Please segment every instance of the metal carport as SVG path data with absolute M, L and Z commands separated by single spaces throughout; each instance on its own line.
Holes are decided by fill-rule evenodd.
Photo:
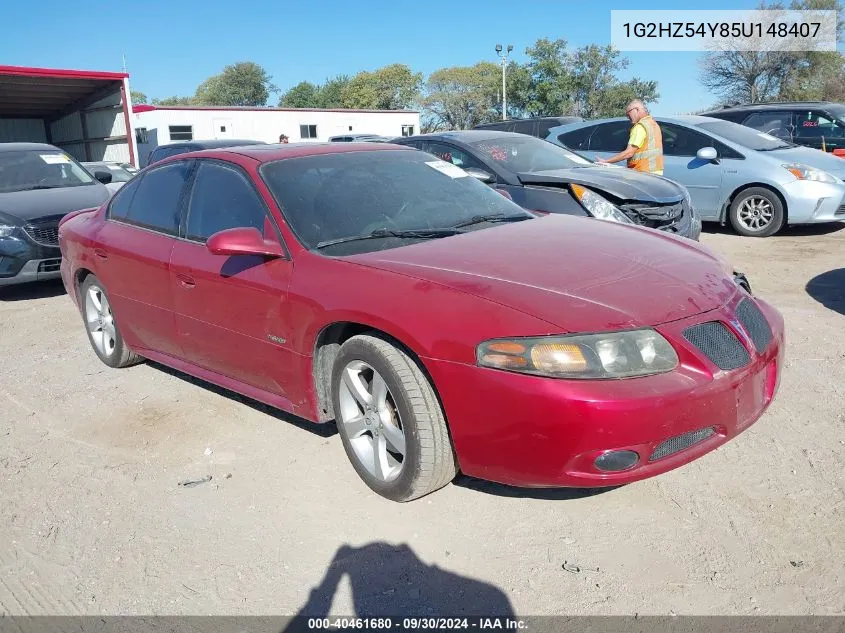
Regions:
M 137 149 L 130 114 L 132 108 L 127 73 L 37 68 L 0 65 L 0 142 L 45 142 L 58 146 L 80 161 L 113 161 L 128 162 L 137 166 Z

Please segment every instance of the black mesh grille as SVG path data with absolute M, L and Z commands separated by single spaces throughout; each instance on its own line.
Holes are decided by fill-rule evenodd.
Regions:
M 41 273 L 56 272 L 60 270 L 61 264 L 61 258 L 54 259 L 50 259 L 41 261 L 38 266 L 38 272 Z
M 730 370 L 739 368 L 749 363 L 750 358 L 747 350 L 732 332 L 719 322 L 707 322 L 687 328 L 684 332 L 684 337 L 704 354 L 718 367 L 723 370 Z
M 772 339 L 772 332 L 770 327 L 764 316 L 755 303 L 749 299 L 745 299 L 739 305 L 736 312 L 737 317 L 744 328 L 752 340 L 758 353 L 762 353 L 768 346 Z
M 716 433 L 715 427 L 708 427 L 680 435 L 665 441 L 656 447 L 648 461 L 652 462 L 664 458 L 688 448 L 710 437 Z
M 834 214 L 836 216 L 845 216 L 845 205 L 841 205 Z
M 53 225 L 27 225 L 24 229 L 31 239 L 40 245 L 51 246 L 58 246 L 58 224 Z

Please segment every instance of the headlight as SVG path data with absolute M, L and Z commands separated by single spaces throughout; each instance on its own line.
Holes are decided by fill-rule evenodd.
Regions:
M 11 236 L 16 227 L 10 225 L 0 224 L 0 238 L 7 237 Z
M 781 165 L 800 180 L 806 180 L 830 183 L 837 183 L 838 179 L 828 172 L 805 165 L 797 163 L 787 164 Z
M 609 379 L 651 375 L 670 371 L 678 366 L 678 357 L 672 346 L 655 330 L 647 328 L 613 333 L 529 338 L 500 339 L 483 342 L 477 347 L 477 362 L 480 366 L 516 372 L 557 378 L 580 379 Z
M 633 221 L 613 204 L 598 194 L 580 185 L 572 184 L 571 188 L 575 196 L 588 212 L 596 218 L 628 224 L 633 224 Z

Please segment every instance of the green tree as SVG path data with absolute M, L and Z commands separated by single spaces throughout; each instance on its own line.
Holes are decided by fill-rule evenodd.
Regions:
M 406 64 L 393 64 L 371 72 L 365 71 L 359 72 L 341 90 L 342 107 L 358 109 L 380 109 L 397 110 L 407 108 L 417 100 L 423 81 L 422 73 L 414 73 Z
M 162 99 L 153 98 L 151 103 L 154 105 L 169 106 L 182 106 L 195 105 L 194 97 L 186 97 L 172 96 Z
M 134 90 L 131 90 L 130 93 L 131 100 L 134 105 L 141 104 L 148 104 L 148 98 L 146 94 L 142 92 Z
M 271 83 L 271 78 L 261 66 L 253 62 L 240 62 L 226 66 L 220 74 L 210 77 L 200 84 L 196 91 L 195 100 L 197 104 L 223 106 L 265 106 L 271 93 L 277 92 L 278 88 Z
M 318 97 L 318 107 L 325 108 L 339 108 L 343 107 L 343 91 L 350 82 L 350 77 L 347 75 L 338 75 L 330 79 L 320 86 Z
M 426 84 L 426 93 L 422 100 L 425 129 L 429 131 L 444 129 L 468 129 L 478 124 L 497 118 L 501 71 L 498 65 L 488 62 L 481 62 L 473 66 L 445 68 L 431 74 Z
M 528 60 L 525 64 L 509 64 L 507 84 L 509 115 L 536 116 L 554 116 L 577 115 L 589 118 L 619 115 L 628 101 L 637 97 L 647 102 L 656 101 L 659 96 L 656 82 L 635 78 L 625 82 L 618 79 L 617 73 L 627 68 L 630 62 L 617 50 L 609 46 L 591 45 L 569 52 L 565 40 L 539 39 L 534 46 L 526 49 Z
M 320 88 L 311 83 L 306 81 L 302 81 L 283 94 L 279 101 L 279 106 L 291 108 L 313 108 L 322 107 L 320 104 Z

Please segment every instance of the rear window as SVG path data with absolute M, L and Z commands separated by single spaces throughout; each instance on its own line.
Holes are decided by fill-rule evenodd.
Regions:
M 0 151 L 0 192 L 9 192 L 51 189 L 90 185 L 95 182 L 91 175 L 69 155 L 61 151 L 47 149 L 43 150 Z

